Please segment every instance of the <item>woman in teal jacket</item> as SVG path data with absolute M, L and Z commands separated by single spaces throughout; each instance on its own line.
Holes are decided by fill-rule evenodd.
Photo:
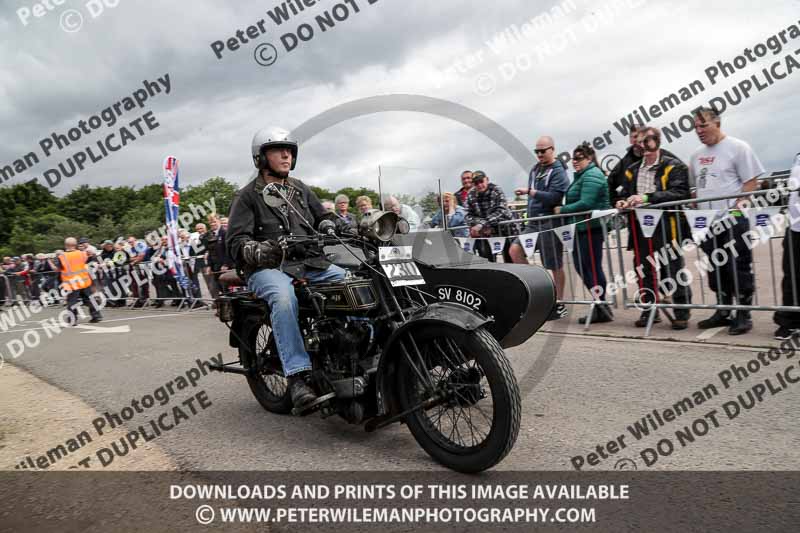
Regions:
M 565 194 L 565 205 L 555 209 L 556 213 L 564 214 L 596 210 L 605 210 L 610 208 L 608 184 L 606 178 L 598 166 L 594 150 L 587 142 L 574 149 L 572 160 L 575 171 L 573 182 Z M 596 219 L 589 222 L 581 222 L 577 224 L 574 237 L 573 258 L 577 271 L 589 292 L 600 301 L 605 302 L 606 278 L 602 267 L 604 236 L 602 225 L 606 222 L 602 219 Z M 613 320 L 612 311 L 606 303 L 596 305 L 590 322 L 609 322 Z M 575 217 L 579 220 L 567 221 L 569 223 L 583 221 L 585 217 Z M 587 318 L 583 317 L 579 321 L 582 325 Z

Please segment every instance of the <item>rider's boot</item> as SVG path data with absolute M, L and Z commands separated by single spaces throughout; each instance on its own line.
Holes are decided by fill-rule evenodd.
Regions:
M 289 390 L 293 404 L 296 409 L 301 409 L 318 399 L 313 390 L 308 383 L 310 376 L 310 372 L 306 371 L 289 376 Z

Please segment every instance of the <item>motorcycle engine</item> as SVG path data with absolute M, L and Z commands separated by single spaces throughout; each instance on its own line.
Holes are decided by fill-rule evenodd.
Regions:
M 320 384 L 324 380 L 326 389 L 336 393 L 335 406 L 334 410 L 350 423 L 357 424 L 363 421 L 367 413 L 372 413 L 374 408 L 365 395 L 370 384 L 368 373 L 374 359 L 371 355 L 374 334 L 372 325 L 369 320 L 353 317 L 343 320 L 334 318 L 315 321 L 305 335 L 307 351 L 316 362 L 315 367 L 321 369 Z
M 310 355 L 317 355 L 320 361 L 324 361 L 327 372 L 337 377 L 362 375 L 366 369 L 356 363 L 368 354 L 373 336 L 372 326 L 368 320 L 353 317 L 343 320 L 334 318 L 316 321 L 311 325 L 311 329 L 306 336 L 306 347 Z

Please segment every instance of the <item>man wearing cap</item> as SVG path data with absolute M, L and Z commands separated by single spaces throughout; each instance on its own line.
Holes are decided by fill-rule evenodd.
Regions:
M 472 186 L 467 197 L 467 212 L 466 221 L 470 228 L 470 237 L 482 239 L 502 235 L 511 235 L 512 231 L 511 224 L 501 229 L 500 222 L 512 219 L 512 214 L 507 205 L 506 198 L 501 188 L 491 182 L 483 171 L 475 171 L 472 176 Z M 478 240 L 474 247 L 478 252 L 478 254 L 492 262 L 496 260 L 488 240 Z M 511 262 L 508 250 L 510 243 L 507 239 L 503 249 L 504 258 L 506 262 Z
M 100 322 L 102 318 L 98 305 L 91 297 L 92 281 L 87 264 L 89 257 L 88 252 L 77 249 L 77 242 L 75 238 L 69 237 L 64 241 L 65 251 L 58 254 L 52 266 L 61 273 L 61 289 L 67 292 L 67 309 L 72 316 L 71 326 L 77 325 L 78 313 L 78 298 L 90 309 L 91 318 L 90 322 L 95 323 Z

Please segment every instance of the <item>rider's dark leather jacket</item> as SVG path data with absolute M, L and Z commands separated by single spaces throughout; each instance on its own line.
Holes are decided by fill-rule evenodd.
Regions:
M 280 196 L 270 196 L 270 206 L 264 200 L 262 195 L 266 185 L 263 178 L 259 176 L 238 191 L 234 198 L 229 215 L 229 222 L 226 243 L 228 255 L 235 261 L 237 268 L 247 277 L 260 268 L 244 263 L 242 250 L 249 241 L 263 242 L 268 240 L 277 241 L 281 237 L 314 235 L 313 229 L 300 219 L 292 209 L 284 205 Z M 288 177 L 285 181 L 286 188 L 282 190 L 298 212 L 316 228 L 321 220 L 328 219 L 334 221 L 335 215 L 325 210 L 317 197 L 309 187 L 296 178 Z M 302 277 L 307 269 L 324 270 L 331 264 L 314 240 L 304 245 L 287 249 L 282 269 L 286 273 L 295 277 Z

